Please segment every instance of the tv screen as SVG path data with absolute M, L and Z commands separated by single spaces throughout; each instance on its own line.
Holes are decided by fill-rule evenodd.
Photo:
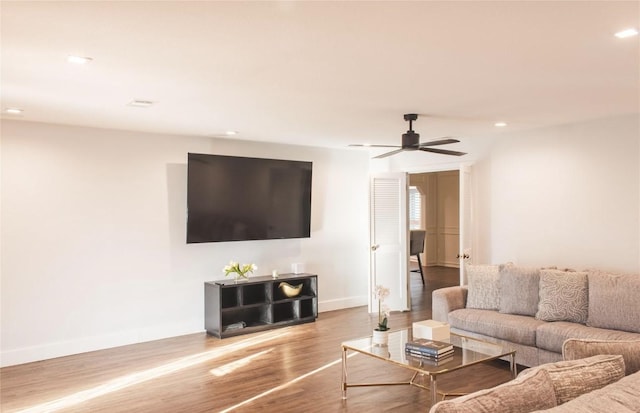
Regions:
M 187 216 L 187 243 L 191 243 L 300 238 L 310 238 L 312 162 L 188 153 Z

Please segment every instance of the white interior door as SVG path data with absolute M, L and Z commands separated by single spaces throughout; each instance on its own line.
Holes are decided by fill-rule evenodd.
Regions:
M 458 255 L 460 268 L 460 284 L 463 285 L 467 284 L 465 262 L 470 261 L 472 256 L 473 243 L 472 228 L 473 223 L 472 220 L 473 215 L 472 210 L 472 188 L 471 177 L 472 171 L 471 166 L 464 166 L 460 168 L 460 185 L 459 189 L 460 193 L 459 199 L 460 217 L 460 246 Z
M 370 291 L 377 285 L 382 285 L 390 290 L 390 296 L 384 301 L 393 311 L 408 311 L 410 307 L 408 285 L 408 247 L 409 243 L 407 194 L 408 190 L 408 181 L 406 173 L 379 173 L 371 176 L 370 185 L 370 238 L 371 242 L 370 259 Z M 377 312 L 377 304 L 369 293 L 370 312 Z

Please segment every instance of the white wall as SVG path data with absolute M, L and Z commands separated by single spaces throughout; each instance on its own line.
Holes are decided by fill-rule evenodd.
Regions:
M 615 118 L 598 120 L 506 136 L 497 141 L 488 156 L 474 165 L 477 198 L 478 247 L 475 260 L 486 263 L 514 262 L 524 265 L 554 265 L 579 269 L 594 267 L 622 271 L 640 272 L 640 200 L 639 196 L 640 178 L 640 119 L 637 114 Z
M 307 271 L 319 274 L 319 311 L 366 304 L 368 299 L 368 153 L 197 137 L 170 136 L 4 120 L 2 125 L 1 296 L 1 364 L 7 365 L 160 338 L 203 331 L 203 282 L 224 277 L 220 269 L 231 259 L 258 264 L 257 275 L 267 275 L 274 269 L 288 273 L 292 262 L 305 262 Z M 313 161 L 312 230 L 310 239 L 196 244 L 185 244 L 186 210 L 186 152 L 209 153 Z

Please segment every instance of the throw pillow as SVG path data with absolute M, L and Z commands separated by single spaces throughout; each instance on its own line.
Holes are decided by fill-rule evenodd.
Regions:
M 640 387 L 640 375 L 631 375 L 623 378 L 616 382 L 605 387 L 585 394 L 560 406 L 544 411 L 544 413 L 639 413 Z M 543 411 L 535 412 L 536 413 L 543 413 Z
M 631 274 L 627 275 L 619 274 L 611 274 L 599 271 L 590 271 L 588 275 L 589 287 L 589 305 L 587 326 L 640 333 L 640 301 L 637 296 L 640 289 L 640 275 Z
M 540 270 L 537 268 L 527 268 L 509 264 L 500 266 L 499 285 L 499 313 L 535 316 L 538 309 L 539 279 L 539 274 Z
M 499 290 L 498 286 L 499 278 L 499 266 L 495 265 L 466 265 L 467 272 L 468 290 L 466 308 L 493 310 L 498 310 L 499 306 Z
M 588 314 L 588 281 L 586 272 L 567 272 L 556 270 L 543 270 L 540 271 L 538 311 L 535 316 L 538 319 L 545 321 L 566 321 L 584 324 L 586 323 Z
M 557 406 L 553 385 L 547 372 L 541 370 L 531 375 L 516 379 L 490 389 L 482 390 L 451 400 L 441 401 L 433 406 L 429 413 L 518 413 L 551 408 Z
M 584 339 L 568 339 L 563 344 L 562 352 L 564 360 L 573 360 L 590 357 L 596 355 L 603 354 L 620 355 L 623 357 L 625 366 L 625 374 L 629 375 L 634 373 L 640 371 L 640 340 L 606 340 Z
M 540 370 L 545 370 L 548 372 L 554 387 L 557 404 L 560 405 L 581 395 L 600 388 L 617 381 L 623 377 L 625 372 L 625 367 L 623 358 L 619 355 L 599 355 L 583 359 L 544 364 L 524 371 L 519 376 L 527 377 L 528 375 L 533 374 Z

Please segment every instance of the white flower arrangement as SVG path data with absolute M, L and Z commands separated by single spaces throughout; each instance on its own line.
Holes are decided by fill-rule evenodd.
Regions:
M 373 291 L 373 296 L 377 299 L 378 303 L 378 327 L 374 330 L 381 331 L 385 331 L 389 330 L 388 323 L 388 318 L 390 314 L 390 309 L 387 305 L 383 305 L 384 299 L 389 296 L 391 290 L 381 285 L 376 285 Z
M 239 263 L 234 261 L 230 261 L 230 263 L 224 267 L 222 271 L 226 274 L 224 275 L 227 276 L 230 274 L 237 274 L 235 278 L 248 278 L 247 274 L 253 272 L 259 268 L 253 263 L 249 264 L 244 264 L 240 265 Z

